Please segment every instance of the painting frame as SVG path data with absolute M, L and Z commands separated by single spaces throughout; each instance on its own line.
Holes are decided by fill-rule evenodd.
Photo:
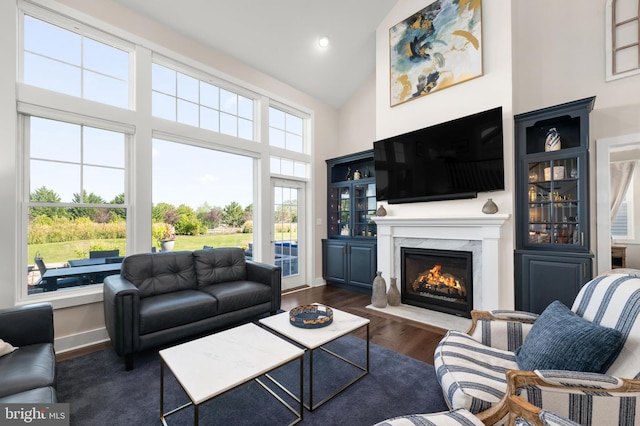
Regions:
M 390 77 L 390 106 L 393 107 L 444 89 L 479 77 L 483 75 L 482 44 L 481 0 L 434 0 L 422 9 L 403 20 L 389 29 Z

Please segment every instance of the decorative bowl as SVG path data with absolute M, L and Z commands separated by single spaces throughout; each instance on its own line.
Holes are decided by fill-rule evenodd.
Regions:
M 321 305 L 303 305 L 292 309 L 289 314 L 290 323 L 294 326 L 302 328 L 318 328 L 327 326 L 333 322 L 333 312 L 330 307 Z

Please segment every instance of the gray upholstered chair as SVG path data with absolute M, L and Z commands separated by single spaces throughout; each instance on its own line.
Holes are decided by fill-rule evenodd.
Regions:
M 614 274 L 600 276 L 585 284 L 577 296 L 570 310 L 564 308 L 582 327 L 617 335 L 617 344 L 600 345 L 597 349 L 585 350 L 594 339 L 580 329 L 563 321 L 553 324 L 548 321 L 547 310 L 551 311 L 551 306 L 540 315 L 512 311 L 472 312 L 473 323 L 467 334 L 450 330 L 435 349 L 434 364 L 445 399 L 452 409 L 467 409 L 487 424 L 504 423 L 508 414 L 508 398 L 518 394 L 534 405 L 581 424 L 616 425 L 640 425 L 640 376 L 640 278 L 633 274 Z M 533 346 L 541 350 L 541 365 L 547 364 L 559 355 L 569 364 L 581 360 L 584 356 L 598 360 L 594 370 L 571 371 L 568 367 L 564 369 L 545 368 L 522 370 L 518 364 L 527 360 L 522 355 Z M 552 330 L 556 340 L 548 340 L 545 334 Z M 559 349 L 559 345 L 567 345 L 568 349 Z M 609 347 L 619 349 L 606 353 Z

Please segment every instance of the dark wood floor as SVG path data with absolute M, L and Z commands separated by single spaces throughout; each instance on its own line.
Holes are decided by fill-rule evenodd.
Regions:
M 297 306 L 314 303 L 320 303 L 335 308 L 366 318 L 370 320 L 370 341 L 379 345 L 430 364 L 433 364 L 433 355 L 436 346 L 444 334 L 445 330 L 409 320 L 404 319 L 366 308 L 371 302 L 371 295 L 351 291 L 329 286 L 321 286 L 312 288 L 305 288 L 287 292 L 282 297 L 282 310 L 289 310 Z M 82 355 L 109 347 L 111 343 L 104 343 L 56 355 L 57 360 L 60 361 Z M 364 339 L 366 333 L 363 329 L 353 334 Z
M 330 286 L 317 287 L 304 289 L 283 294 L 282 299 L 282 309 L 287 310 L 303 304 L 320 303 L 335 308 L 366 318 L 370 320 L 370 338 L 371 342 L 422 361 L 433 364 L 433 355 L 436 346 L 446 331 L 441 329 L 413 321 L 386 314 L 382 312 L 366 308 L 371 302 L 371 295 L 350 291 Z M 353 334 L 364 338 L 366 332 L 363 330 Z

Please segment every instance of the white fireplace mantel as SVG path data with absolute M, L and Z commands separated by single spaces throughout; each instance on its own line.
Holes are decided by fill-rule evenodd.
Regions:
M 377 255 L 378 269 L 387 277 L 400 277 L 400 258 L 399 249 L 401 244 L 411 242 L 413 246 L 429 244 L 437 248 L 445 244 L 459 244 L 477 246 L 474 250 L 474 279 L 473 292 L 474 296 L 473 309 L 486 310 L 499 309 L 499 290 L 500 262 L 499 243 L 502 227 L 509 218 L 509 214 L 496 214 L 494 215 L 438 217 L 409 218 L 384 216 L 376 218 L 377 230 Z

